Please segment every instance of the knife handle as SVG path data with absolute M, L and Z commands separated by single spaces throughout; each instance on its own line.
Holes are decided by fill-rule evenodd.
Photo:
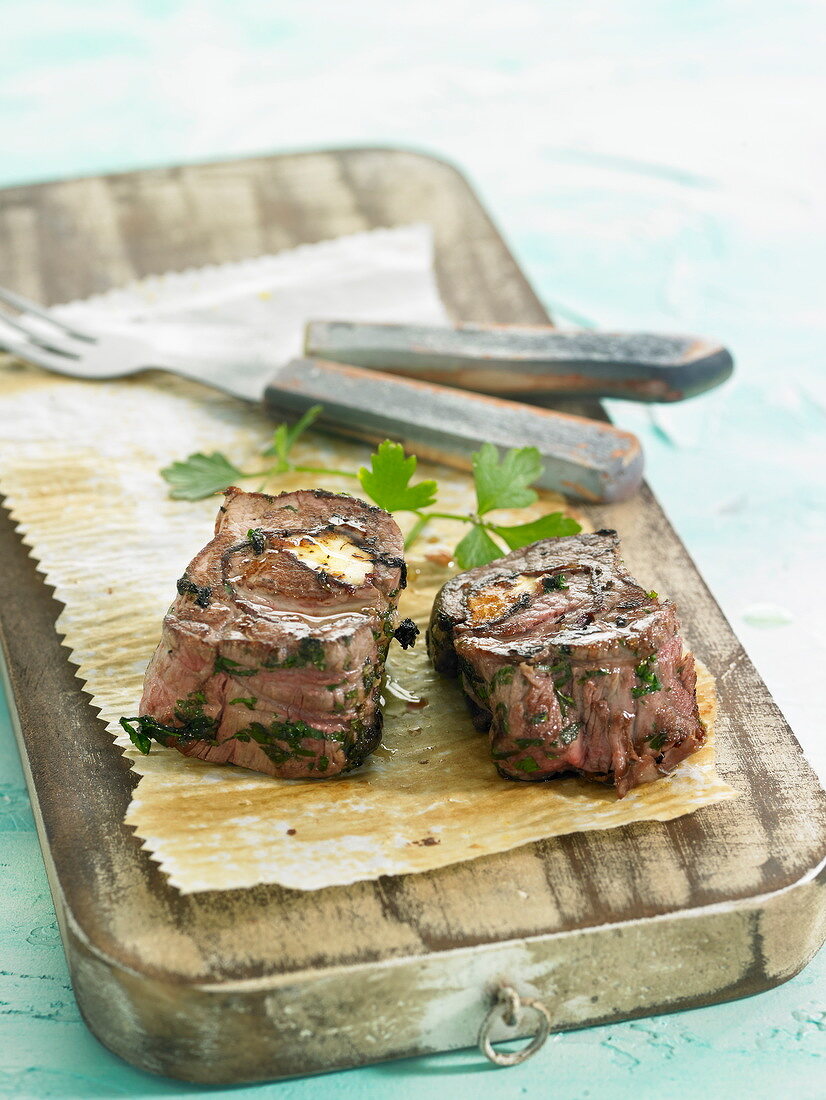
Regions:
M 334 433 L 374 444 L 386 438 L 397 440 L 422 458 L 470 470 L 471 454 L 487 441 L 505 449 L 535 445 L 543 458 L 543 473 L 536 484 L 588 502 L 608 502 L 626 498 L 636 490 L 642 478 L 643 457 L 638 438 L 607 423 L 362 368 L 309 359 L 295 359 L 282 366 L 264 394 L 265 406 L 279 416 L 297 417 L 315 403 L 324 406 L 318 423 Z
M 703 392 L 724 382 L 733 372 L 733 360 L 726 348 L 699 337 L 645 333 L 566 332 L 543 326 L 465 324 L 452 327 L 317 321 L 307 324 L 304 352 L 309 356 L 395 373 L 470 390 L 502 395 L 619 397 L 644 402 L 674 402 Z

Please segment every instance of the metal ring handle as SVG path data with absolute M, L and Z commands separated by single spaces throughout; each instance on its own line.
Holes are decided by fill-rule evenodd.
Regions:
M 534 1055 L 545 1043 L 550 1033 L 551 1021 L 548 1011 L 542 1003 L 532 998 L 521 998 L 514 988 L 503 984 L 498 991 L 496 1000 L 486 1015 L 479 1032 L 478 1047 L 488 1060 L 497 1066 L 508 1067 L 522 1063 Z M 526 1009 L 536 1015 L 537 1026 L 530 1043 L 520 1050 L 510 1053 L 498 1052 L 492 1047 L 491 1032 L 495 1023 L 501 1018 L 508 1027 L 517 1028 Z

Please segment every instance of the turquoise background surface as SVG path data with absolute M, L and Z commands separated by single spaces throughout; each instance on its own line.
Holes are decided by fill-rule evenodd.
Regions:
M 823 589 L 813 582 L 826 548 L 823 260 L 826 244 L 825 8 L 821 3 L 718 0 L 609 2 L 423 0 L 390 6 L 377 0 L 283 0 L 265 5 L 251 0 L 0 0 L 0 184 L 164 163 L 345 144 L 402 144 L 447 156 L 467 171 L 545 301 L 562 319 L 585 325 L 701 332 L 722 339 L 737 356 L 737 377 L 720 390 L 681 406 L 653 409 L 613 403 L 612 415 L 643 438 L 652 485 L 821 775 L 826 775 L 820 686 L 826 657 Z M 558 1036 L 533 1062 L 509 1071 L 490 1070 L 473 1051 L 213 1094 L 284 1099 L 397 1096 L 617 1098 L 826 1096 L 826 958 L 823 953 L 799 977 L 777 990 L 729 1005 Z M 0 1095 L 24 1097 L 186 1096 L 199 1090 L 135 1072 L 102 1049 L 81 1023 L 71 990 L 13 739 L 5 715 L 0 720 Z

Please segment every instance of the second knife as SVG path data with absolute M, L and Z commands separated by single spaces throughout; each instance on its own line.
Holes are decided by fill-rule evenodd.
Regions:
M 386 371 L 486 393 L 525 397 L 562 396 L 616 397 L 645 402 L 674 402 L 703 392 L 724 382 L 733 372 L 733 360 L 726 348 L 700 337 L 643 333 L 613 333 L 594 331 L 560 331 L 548 326 L 462 324 L 455 327 L 327 321 L 315 321 L 306 325 L 305 355 Z

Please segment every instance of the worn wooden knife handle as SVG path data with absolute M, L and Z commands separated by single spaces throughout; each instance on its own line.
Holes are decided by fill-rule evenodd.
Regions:
M 643 465 L 642 449 L 635 436 L 606 423 L 375 371 L 313 359 L 295 359 L 284 365 L 265 392 L 265 405 L 279 416 L 296 416 L 317 402 L 325 408 L 319 424 L 338 434 L 372 443 L 388 438 L 402 442 L 419 456 L 469 470 L 472 454 L 486 441 L 505 448 L 533 445 L 542 453 L 544 470 L 537 484 L 589 502 L 616 501 L 630 496 L 640 484 Z
M 717 386 L 731 375 L 734 361 L 726 348 L 698 337 L 647 333 L 565 332 L 546 326 L 485 325 L 467 324 L 454 327 L 315 321 L 306 326 L 305 352 L 309 356 L 397 373 L 456 387 L 495 394 L 617 397 L 646 402 L 671 402 L 690 397 Z

